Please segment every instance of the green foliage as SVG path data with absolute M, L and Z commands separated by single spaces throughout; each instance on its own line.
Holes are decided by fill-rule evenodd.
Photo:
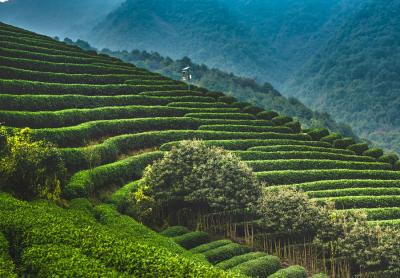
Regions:
M 247 106 L 242 109 L 244 113 L 248 113 L 252 114 L 257 115 L 263 111 L 265 110 L 261 108 L 256 106 Z
M 16 278 L 17 276 L 15 272 L 15 267 L 9 255 L 9 243 L 2 233 L 0 231 L 0 277 L 5 277 Z
M 107 189 L 113 185 L 120 186 L 125 181 L 140 178 L 146 166 L 163 155 L 163 152 L 149 152 L 147 153 L 130 157 L 126 159 L 117 161 L 117 162 L 100 166 L 95 168 L 78 172 L 73 175 L 64 190 L 65 195 L 72 198 L 77 197 L 88 197 Z
M 267 277 L 270 278 L 307 278 L 308 276 L 306 269 L 304 267 L 296 265 L 286 268 L 282 269 L 273 274 Z
M 266 277 L 271 274 L 279 270 L 281 266 L 279 258 L 275 256 L 265 256 L 258 258 L 244 262 L 230 269 L 232 271 L 238 271 L 243 274 L 252 277 Z
M 367 170 L 391 170 L 392 166 L 386 163 L 366 162 L 340 161 L 333 160 L 315 159 L 291 159 L 289 160 L 255 160 L 247 161 L 247 163 L 255 172 L 268 171 L 291 170 L 302 170 L 325 169 L 344 169 Z
M 395 154 L 386 154 L 379 157 L 378 161 L 392 164 L 393 166 L 398 160 L 399 162 L 399 157 Z
M 320 274 L 315 274 L 311 277 L 314 278 L 329 278 L 329 276 L 328 275 L 323 273 L 318 273 Z
M 300 133 L 301 131 L 301 126 L 300 122 L 296 121 L 290 121 L 292 122 L 285 123 L 285 126 L 290 128 L 292 131 L 296 133 Z
M 231 258 L 237 256 L 250 252 L 250 248 L 244 245 L 243 245 L 236 243 L 230 243 L 225 245 L 217 247 L 213 249 L 206 251 L 202 253 L 207 259 L 207 260 L 213 264 L 216 264 L 223 261 Z
M 292 185 L 291 187 L 297 188 L 306 191 L 329 190 L 339 189 L 360 188 L 371 188 L 400 187 L 400 181 L 396 179 L 395 180 L 363 179 L 341 179 L 339 183 L 336 179 L 334 180 L 324 180 L 318 181 Z
M 320 139 L 329 135 L 329 131 L 325 128 L 317 128 L 309 131 L 306 133 L 309 134 L 311 136 L 312 140 L 319 141 L 317 140 L 322 140 Z
M 232 258 L 219 262 L 216 266 L 225 270 L 228 270 L 242 263 L 256 259 L 262 257 L 267 256 L 267 254 L 262 252 L 250 252 L 245 254 L 232 257 Z
M 182 202 L 180 208 L 187 206 L 193 206 L 197 210 L 223 210 L 242 209 L 249 208 L 255 201 L 259 193 L 259 186 L 251 170 L 247 165 L 232 154 L 222 149 L 214 147 L 209 147 L 201 141 L 183 141 L 177 147 L 173 147 L 171 151 L 165 154 L 162 160 L 157 161 L 146 169 L 143 178 L 143 192 L 154 200 L 157 207 L 163 207 L 174 202 Z
M 274 146 L 264 146 L 252 147 L 247 150 L 250 151 L 256 151 L 267 152 L 286 151 L 290 151 L 317 152 L 322 152 L 338 154 L 350 155 L 354 155 L 354 152 L 347 150 L 323 147 L 305 146 L 299 145 L 278 145 Z
M 294 120 L 290 117 L 286 116 L 277 116 L 273 118 L 272 117 L 272 122 L 277 126 L 281 126 L 293 121 Z
M 213 119 L 242 120 L 251 120 L 256 118 L 251 114 L 245 113 L 189 113 L 185 115 L 185 117 L 189 117 L 203 119 Z
M 206 130 L 223 131 L 234 132 L 238 131 L 243 132 L 266 132 L 285 133 L 293 133 L 292 129 L 288 127 L 270 126 L 266 126 L 240 125 L 204 125 L 199 127 L 199 130 Z
M 257 118 L 262 119 L 268 120 L 272 120 L 274 118 L 279 116 L 279 114 L 277 112 L 273 111 L 265 111 L 261 112 L 257 114 Z
M 251 104 L 247 102 L 234 102 L 232 103 L 231 104 L 232 108 L 233 107 L 242 109 L 248 106 L 251 106 Z
M 232 241 L 230 240 L 223 239 L 221 240 L 216 240 L 208 243 L 202 244 L 196 247 L 191 249 L 190 252 L 195 253 L 203 253 L 216 248 L 232 243 Z
M 14 134 L 7 133 L 2 127 L 1 133 L 5 139 L 5 144 L 1 150 L 2 156 L 0 160 L 0 188 L 5 191 L 11 192 L 16 195 L 23 198 L 28 199 L 37 197 L 52 200 L 58 200 L 61 193 L 61 187 L 65 177 L 65 167 L 59 151 L 52 145 L 44 141 L 35 141 L 31 140 L 31 131 L 28 129 L 23 129 Z
M 355 144 L 355 142 L 353 138 L 345 138 L 341 139 L 337 139 L 333 141 L 333 147 L 336 148 L 346 148 L 351 145 Z
M 191 249 L 205 243 L 209 242 L 210 239 L 208 233 L 203 232 L 199 231 L 195 231 L 197 232 L 193 232 L 185 233 L 185 234 L 173 237 L 172 238 L 174 241 L 183 247 L 187 249 Z
M 362 155 L 367 156 L 369 156 L 377 159 L 382 156 L 383 156 L 383 151 L 382 149 L 374 148 L 370 148 L 372 149 L 365 150 Z
M 218 98 L 218 101 L 224 102 L 225 103 L 232 104 L 238 101 L 237 100 L 237 99 L 231 96 L 222 96 Z
M 364 143 L 357 143 L 359 144 L 354 144 L 347 147 L 347 149 L 354 151 L 357 155 L 362 155 L 367 149 L 368 151 L 368 144 Z
M 259 172 L 255 174 L 260 180 L 272 185 L 287 184 L 292 184 L 315 181 L 324 180 L 359 179 L 396 179 L 400 178 L 400 174 L 394 171 L 380 170 L 359 170 L 337 169 L 332 169 L 328 170 L 321 170 L 293 171 L 289 170 L 266 172 Z
M 10 245 L 14 247 L 13 252 L 24 254 L 24 265 L 37 271 L 43 271 L 44 275 L 51 271 L 56 271 L 63 275 L 71 273 L 79 274 L 82 269 L 88 269 L 88 273 L 82 273 L 85 277 L 90 276 L 94 270 L 109 274 L 114 271 L 126 276 L 135 276 L 180 277 L 184 276 L 203 277 L 234 277 L 238 275 L 226 273 L 203 263 L 196 262 L 160 246 L 152 246 L 139 239 L 135 240 L 139 233 L 134 236 L 127 237 L 129 231 L 113 228 L 115 224 L 99 224 L 86 222 L 87 216 L 86 211 L 65 210 L 53 205 L 45 203 L 41 204 L 31 204 L 17 200 L 5 194 L 0 194 L 0 230 L 11 236 Z M 166 237 L 158 236 L 167 241 Z
M 334 133 L 332 133 L 328 135 L 321 138 L 320 140 L 323 141 L 333 144 L 334 141 L 340 139 L 342 139 L 342 136 L 340 134 Z
M 267 228 L 269 231 L 275 233 L 301 235 L 309 236 L 317 233 L 318 230 L 325 225 L 326 221 L 329 219 L 330 211 L 327 207 L 317 205 L 316 201 L 309 198 L 306 193 L 290 189 L 267 188 L 263 189 L 263 193 L 258 203 L 258 212 L 261 218 L 263 227 Z
M 167 237 L 173 237 L 180 236 L 184 234 L 189 233 L 189 231 L 186 227 L 180 226 L 171 226 L 162 231 L 160 234 Z

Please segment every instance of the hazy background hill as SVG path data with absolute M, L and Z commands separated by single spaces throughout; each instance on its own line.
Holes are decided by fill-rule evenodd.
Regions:
M 105 47 L 115 50 L 135 49 L 158 52 L 162 56 L 178 59 L 188 55 L 193 62 L 254 79 L 261 84 L 268 81 L 285 96 L 294 96 L 315 110 L 330 112 L 335 119 L 350 124 L 357 133 L 385 147 L 400 152 L 400 125 L 396 120 L 400 114 L 399 83 L 400 62 L 399 55 L 400 3 L 393 0 L 242 0 L 124 0 L 84 0 L 80 1 L 42 0 L 12 0 L 8 3 L 0 4 L 0 20 L 51 35 L 67 36 L 73 38 L 83 38 L 99 49 Z
M 34 31 L 52 36 L 62 36 L 77 37 L 84 36 L 87 31 L 105 17 L 109 13 L 125 0 L 10 0 L 0 4 L 0 20 L 4 22 Z

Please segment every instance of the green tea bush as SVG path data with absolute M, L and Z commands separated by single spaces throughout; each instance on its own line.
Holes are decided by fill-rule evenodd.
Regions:
M 232 258 L 232 257 L 241 255 L 250 252 L 250 248 L 244 245 L 243 245 L 236 243 L 230 243 L 225 245 L 224 245 L 207 251 L 202 253 L 207 259 L 207 260 L 213 264 L 216 264 L 222 261 Z
M 167 237 L 173 237 L 180 236 L 182 235 L 190 232 L 186 227 L 182 226 L 171 226 L 162 231 L 160 234 Z
M 167 105 L 167 106 L 174 107 L 178 107 L 197 108 L 226 108 L 229 106 L 225 103 L 221 102 L 205 102 L 201 103 L 197 102 L 172 102 Z
M 333 147 L 336 148 L 340 148 L 344 149 L 351 145 L 355 144 L 356 143 L 353 138 L 347 137 L 342 139 L 337 139 L 333 141 Z
M 308 146 L 325 147 L 329 147 L 328 143 L 323 142 L 311 141 L 293 140 L 281 139 L 268 139 L 264 140 L 256 139 L 252 139 L 220 140 L 208 140 L 204 143 L 208 145 L 213 146 L 222 147 L 229 150 L 245 150 L 249 148 L 261 146 L 276 146 L 274 145 L 284 146 L 288 145 L 293 146 L 293 145 L 298 146 Z M 180 143 L 176 142 L 170 142 L 164 144 L 160 149 L 165 151 L 170 150 L 174 146 Z
M 168 97 L 181 97 L 198 96 L 209 97 L 209 96 L 198 91 L 189 91 L 185 90 L 185 87 L 180 87 L 179 89 L 173 90 L 167 90 L 164 86 L 160 86 L 158 89 L 143 91 L 139 94 L 146 96 Z
M 200 245 L 194 248 L 190 249 L 190 252 L 195 253 L 203 253 L 216 248 L 232 243 L 232 241 L 231 240 L 223 239 L 222 240 L 218 240 L 203 244 Z
M 371 221 L 372 220 L 376 221 L 379 220 L 383 220 L 400 219 L 400 208 L 396 207 L 391 207 L 389 208 L 370 208 L 352 209 L 342 210 L 339 212 L 348 213 L 350 212 L 355 213 L 362 213 L 367 215 L 367 220 Z
M 372 149 L 365 150 L 362 155 L 367 156 L 369 156 L 377 159 L 382 156 L 384 155 L 382 154 L 384 154 L 382 149 L 374 148 L 370 148 Z
M 260 146 L 249 148 L 248 151 L 256 151 L 266 152 L 287 151 L 293 151 L 314 152 L 322 152 L 338 154 L 350 155 L 354 155 L 355 154 L 353 151 L 340 149 L 322 147 L 304 146 L 300 145 L 279 145 L 275 146 Z
M 334 160 L 312 159 L 292 159 L 288 160 L 284 159 L 285 160 L 254 160 L 246 161 L 249 166 L 256 172 L 267 171 L 292 170 L 301 170 L 324 169 L 344 169 L 367 170 L 391 170 L 391 166 L 387 163 L 365 162 L 339 161 Z
M 189 113 L 184 116 L 189 117 L 204 119 L 213 119 L 242 120 L 248 120 L 255 119 L 253 115 L 245 113 Z
M 194 232 L 190 232 L 179 236 L 173 237 L 172 238 L 174 241 L 183 247 L 187 249 L 191 249 L 202 244 L 209 242 L 210 239 L 208 234 L 204 232 L 198 231 Z
M 347 149 L 354 151 L 357 155 L 362 155 L 367 149 L 368 151 L 368 144 L 364 143 L 357 143 L 359 144 L 354 144 L 347 147 Z
M 400 191 L 400 189 L 398 188 L 354 188 L 350 189 L 340 189 L 321 191 L 311 191 L 307 192 L 308 195 L 313 198 L 339 197 L 352 196 L 380 196 L 399 195 Z
M 265 111 L 258 113 L 257 116 L 258 119 L 271 120 L 274 118 L 279 116 L 279 114 L 277 112 L 273 111 Z
M 243 113 L 247 113 L 251 114 L 256 115 L 261 112 L 265 110 L 263 109 L 262 108 L 250 105 L 251 106 L 247 106 L 242 109 Z
M 291 187 L 300 189 L 304 191 L 332 190 L 338 189 L 359 188 L 371 188 L 400 187 L 400 181 L 396 180 L 362 179 L 344 179 L 338 180 L 324 180 L 299 184 L 295 184 L 291 185 Z
M 9 243 L 6 238 L 5 238 L 3 233 L 0 232 L 0 277 L 5 277 L 16 278 L 17 276 L 15 272 L 15 268 L 14 264 L 9 255 Z
M 367 157 L 351 155 L 346 155 L 334 153 L 319 152 L 309 151 L 286 151 L 266 152 L 244 151 L 239 152 L 234 152 L 238 155 L 244 160 L 267 160 L 290 159 L 301 159 L 324 160 L 341 161 L 351 163 L 351 161 L 368 162 L 373 163 L 374 159 Z M 369 165 L 374 165 L 379 168 L 388 169 L 388 164 L 384 163 L 377 163 Z
M 97 260 L 86 256 L 82 254 L 79 249 L 63 245 L 55 245 L 49 244 L 45 245 L 33 246 L 24 250 L 22 258 L 22 271 L 25 275 L 39 277 L 49 277 L 53 276 L 64 277 L 118 277 L 122 275 L 114 270 L 108 268 L 103 264 Z
M 109 137 L 124 134 L 136 133 L 149 131 L 166 130 L 187 130 L 199 128 L 199 123 L 193 119 L 181 117 L 173 117 L 157 118 L 152 118 L 125 119 L 111 120 L 103 120 L 88 122 L 74 126 L 57 128 L 53 128 L 37 129 L 32 132 L 32 137 L 37 140 L 44 139 L 55 144 L 60 147 L 74 147 L 84 145 L 91 141 L 107 136 Z
M 250 252 L 245 254 L 232 257 L 232 258 L 219 262 L 216 266 L 225 270 L 228 270 L 240 264 L 248 261 L 253 260 L 258 258 L 267 256 L 267 254 L 262 252 Z
M 0 57 L 0 63 L 4 66 L 17 68 L 30 70 L 34 71 L 51 72 L 59 73 L 78 74 L 95 74 L 99 75 L 104 74 L 143 74 L 146 72 L 134 68 L 130 69 L 118 67 L 114 67 L 108 66 L 108 67 L 96 65 L 84 64 L 59 63 L 55 63 L 46 61 L 41 61 L 29 59 L 19 58 L 4 57 Z
M 355 179 L 392 179 L 392 180 L 400 178 L 400 173 L 395 171 L 379 170 L 360 170 L 338 169 L 331 169 L 329 170 L 303 170 L 297 171 L 289 170 L 275 171 L 265 172 L 261 172 L 255 173 L 258 179 L 269 184 L 273 185 L 288 184 L 292 184 L 310 182 L 321 180 L 332 180 Z
M 102 85 L 80 84 L 73 84 L 51 83 L 23 80 L 0 80 L 0 88 L 2 93 L 18 95 L 33 94 L 41 93 L 39 94 L 58 95 L 74 94 L 77 95 L 118 95 L 130 95 L 148 91 L 165 90 L 179 90 L 183 87 L 174 85 L 130 85 L 120 84 Z
M 290 117 L 284 116 L 277 116 L 273 118 L 272 117 L 272 122 L 277 126 L 281 126 L 286 124 L 287 123 L 291 122 L 294 120 Z
M 342 139 L 342 136 L 340 134 L 334 133 L 332 133 L 328 135 L 321 138 L 320 140 L 326 142 L 333 144 L 334 141 L 340 139 Z
M 312 140 L 319 141 L 317 140 L 322 140 L 320 139 L 329 135 L 329 131 L 327 129 L 323 128 L 315 128 L 317 129 L 312 129 L 306 133 L 309 134 L 312 138 Z
M 294 266 L 290 266 L 287 268 L 281 269 L 275 273 L 271 275 L 268 276 L 268 278 L 307 278 L 308 276 L 308 274 L 305 268 L 301 266 L 295 265 Z
M 281 267 L 280 261 L 278 257 L 274 256 L 265 256 L 258 258 L 240 264 L 229 270 L 234 271 L 238 271 L 243 274 L 252 277 L 266 277 L 271 274 L 274 273 L 280 269 Z
M 290 121 L 292 122 L 285 123 L 285 126 L 290 128 L 292 131 L 296 133 L 300 133 L 301 131 L 301 126 L 300 122 L 296 121 Z
M 318 230 L 325 225 L 330 216 L 330 211 L 327 207 L 318 205 L 316 201 L 309 198 L 307 194 L 296 190 L 282 188 L 270 188 L 266 187 L 263 191 L 258 203 L 258 212 L 261 218 L 261 224 L 264 228 L 273 233 L 278 233 L 288 235 L 305 235 L 309 236 L 317 233 Z
M 59 254 L 55 248 L 52 258 L 60 258 L 60 262 L 65 261 L 63 265 L 56 263 L 56 269 L 68 271 L 59 273 L 78 273 L 85 266 L 94 267 L 82 276 L 89 277 L 94 269 L 98 269 L 93 262 L 97 261 L 104 266 L 103 271 L 115 271 L 127 276 L 141 277 L 145 276 L 154 277 L 238 277 L 237 274 L 230 273 L 214 268 L 209 265 L 191 260 L 186 257 L 172 253 L 166 248 L 147 245 L 145 241 L 132 241 L 134 237 L 126 238 L 126 233 L 106 226 L 95 223 L 89 225 L 84 222 L 87 217 L 86 213 L 73 210 L 65 210 L 49 204 L 36 205 L 17 200 L 5 194 L 0 194 L 0 230 L 4 231 L 6 235 L 13 235 L 10 244 L 16 253 L 26 251 L 23 265 L 35 267 L 40 266 L 39 272 L 43 269 L 45 275 L 50 266 L 41 264 L 45 259 L 49 250 L 43 251 L 36 249 L 31 254 L 28 250 L 42 246 L 44 250 L 46 245 L 59 247 L 66 246 L 75 254 L 76 260 L 71 261 L 71 253 L 62 255 L 62 249 Z M 79 257 L 79 253 L 90 258 Z
M 217 119 L 197 119 L 198 121 L 204 125 L 215 125 L 213 124 L 220 125 L 245 125 L 264 126 L 271 126 L 273 125 L 272 122 L 264 120 L 237 120 Z
M 91 196 L 95 193 L 99 193 L 99 191 L 107 189 L 113 186 L 120 186 L 124 181 L 138 179 L 140 178 L 146 166 L 155 160 L 160 158 L 164 154 L 161 152 L 148 152 L 109 164 L 104 165 L 91 169 L 78 172 L 73 175 L 64 189 L 64 194 L 70 198 L 83 197 Z
M 209 211 L 231 210 L 238 209 L 246 209 L 252 206 L 257 199 L 260 189 L 259 185 L 249 167 L 232 154 L 220 148 L 212 147 L 207 147 L 202 141 L 184 141 L 164 155 L 163 159 L 157 161 L 147 168 L 144 174 L 142 187 L 144 194 L 154 200 L 152 206 L 159 207 L 163 207 L 178 203 L 180 208 L 191 207 L 195 213 L 203 213 Z
M 238 132 L 236 131 L 245 132 L 267 132 L 286 133 L 293 133 L 292 129 L 288 127 L 269 126 L 263 127 L 265 126 L 244 125 L 230 125 L 226 124 L 228 125 L 204 125 L 199 128 L 199 130 L 206 130 L 223 131 Z
M 328 275 L 323 273 L 318 273 L 320 274 L 315 274 L 311 277 L 314 278 L 329 278 L 329 276 Z
M 39 197 L 40 198 L 46 198 L 52 200 L 57 200 L 61 193 L 61 188 L 65 178 L 66 170 L 60 152 L 52 145 L 44 141 L 33 141 L 31 138 L 31 131 L 28 129 L 23 129 L 14 134 L 8 133 L 5 129 L 0 127 L 0 132 L 3 136 L 4 143 L 0 152 L 2 155 L 0 159 L 0 190 L 11 192 L 19 197 L 27 199 Z
M 329 201 L 330 202 L 334 202 L 337 209 L 365 208 L 369 208 L 392 207 L 400 207 L 400 196 L 394 196 L 388 195 L 390 196 L 349 196 L 339 197 L 319 198 L 318 201 L 323 202 Z
M 392 164 L 393 166 L 398 160 L 399 162 L 399 157 L 395 154 L 386 154 L 379 157 L 378 161 Z

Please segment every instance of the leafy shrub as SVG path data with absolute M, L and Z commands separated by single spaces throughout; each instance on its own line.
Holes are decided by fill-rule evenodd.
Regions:
M 219 119 L 244 120 L 248 120 L 255 119 L 253 115 L 252 114 L 242 113 L 189 113 L 184 116 L 187 117 L 197 118 L 204 119 Z
M 243 274 L 252 277 L 266 277 L 271 274 L 274 273 L 279 270 L 281 266 L 279 258 L 275 256 L 264 256 L 259 258 L 258 258 L 240 264 L 229 270 L 234 271 L 238 271 Z
M 256 200 L 259 193 L 259 185 L 249 167 L 232 154 L 222 149 L 214 147 L 209 147 L 200 141 L 185 141 L 180 143 L 177 147 L 173 147 L 171 151 L 165 154 L 162 160 L 157 161 L 146 169 L 143 179 L 143 188 L 145 195 L 150 196 L 154 200 L 157 207 L 162 207 L 173 202 L 178 202 L 182 203 L 181 208 L 188 206 L 193 207 L 197 210 L 228 210 L 249 208 Z
M 242 263 L 252 260 L 262 257 L 267 256 L 267 254 L 262 252 L 252 252 L 241 255 L 235 256 L 229 259 L 219 262 L 216 266 L 225 270 L 231 269 L 232 268 Z
M 364 143 L 357 143 L 359 144 L 354 144 L 347 147 L 347 149 L 354 151 L 357 155 L 362 155 L 367 149 L 368 151 L 368 144 Z
M 265 111 L 258 113 L 257 116 L 258 119 L 271 120 L 274 118 L 279 116 L 279 114 L 277 112 L 273 111 Z
M 234 153 L 238 155 L 244 160 L 271 160 L 294 159 L 299 159 L 330 160 L 334 160 L 346 162 L 351 163 L 351 161 L 369 162 L 373 163 L 374 159 L 367 157 L 358 156 L 352 155 L 346 155 L 334 153 L 307 151 L 285 151 L 267 152 L 245 151 L 239 151 Z M 387 164 L 375 163 L 374 165 L 381 165 L 382 168 L 387 168 Z M 326 162 L 329 163 L 335 163 L 333 162 Z M 287 162 L 290 163 L 290 161 Z
M 320 139 L 329 135 L 329 131 L 327 129 L 323 128 L 318 128 L 308 131 L 307 134 L 309 134 L 311 136 L 312 140 L 316 140 L 314 141 L 322 140 Z
M 256 115 L 261 112 L 265 110 L 263 109 L 255 106 L 249 105 L 251 106 L 247 106 L 243 108 L 243 112 L 246 113 L 252 114 Z
M 250 252 L 250 248 L 244 245 L 243 245 L 236 243 L 230 243 L 225 245 L 224 245 L 207 251 L 202 253 L 212 264 L 216 264 L 220 262 L 242 254 Z
M 32 141 L 30 135 L 31 131 L 28 129 L 23 129 L 14 134 L 7 133 L 3 127 L 1 133 L 5 138 L 6 143 L 1 151 L 3 155 L 0 159 L 0 189 L 7 191 L 12 192 L 16 195 L 28 199 L 38 197 L 53 200 L 57 200 L 61 193 L 61 187 L 65 177 L 66 172 L 60 152 L 52 145 L 44 141 Z
M 315 274 L 311 277 L 314 278 L 329 278 L 329 276 L 328 275 L 323 273 L 318 273 L 320 274 Z
M 337 209 L 365 208 L 393 207 L 397 207 L 400 206 L 400 198 L 398 195 L 394 196 L 390 195 L 388 196 L 347 196 L 339 197 L 319 198 L 318 201 L 322 203 L 327 201 L 330 202 L 334 202 Z
M 285 125 L 285 124 L 293 121 L 294 120 L 290 117 L 284 116 L 277 116 L 273 118 L 272 121 L 276 126 L 280 126 Z
M 194 232 L 191 232 L 178 236 L 172 238 L 174 241 L 183 247 L 187 249 L 191 249 L 202 244 L 207 243 L 210 239 L 208 234 L 204 232 L 198 231 Z
M 247 163 L 255 172 L 268 171 L 291 170 L 301 170 L 324 169 L 344 169 L 367 170 L 391 170 L 392 166 L 386 163 L 366 162 L 340 161 L 333 160 L 311 159 L 292 159 L 288 160 L 257 160 L 247 161 Z
M 353 138 L 347 137 L 346 138 L 334 140 L 333 145 L 334 148 L 340 148 L 344 149 L 351 145 L 355 144 L 355 142 Z
M 140 178 L 146 166 L 156 159 L 162 157 L 163 153 L 161 152 L 150 152 L 139 155 L 130 157 L 126 159 L 117 161 L 117 162 L 100 166 L 95 168 L 75 173 L 71 178 L 69 182 L 66 186 L 64 192 L 69 198 L 80 197 L 87 197 L 92 196 L 95 192 L 97 193 L 114 185 L 120 185 L 123 181 L 138 179 Z
M 221 131 L 236 132 L 240 131 L 241 132 L 266 132 L 287 133 L 293 133 L 292 129 L 288 127 L 270 126 L 264 126 L 244 125 L 202 125 L 204 126 L 200 126 L 199 130 L 208 130 Z
M 252 147 L 247 150 L 250 151 L 256 151 L 267 152 L 288 151 L 294 151 L 313 152 L 323 152 L 341 154 L 350 155 L 354 155 L 354 152 L 347 150 L 331 148 L 323 147 L 306 146 L 298 145 L 278 145 L 274 146 L 264 146 Z
M 341 179 L 340 181 L 336 180 L 324 180 L 299 184 L 292 185 L 292 187 L 307 191 L 332 190 L 337 189 L 360 188 L 371 188 L 400 187 L 400 180 L 393 180 L 363 179 Z
M 300 122 L 296 121 L 290 121 L 292 122 L 285 123 L 285 126 L 290 128 L 293 132 L 297 133 L 301 132 L 301 126 Z
M 228 107 L 226 103 L 220 102 L 169 102 L 167 106 L 174 107 L 178 107 L 197 108 L 226 108 Z
M 382 156 L 384 155 L 382 154 L 384 154 L 382 149 L 374 148 L 370 148 L 372 149 L 365 150 L 362 155 L 367 156 L 369 156 L 377 159 Z
M 203 253 L 216 248 L 232 243 L 232 242 L 233 241 L 224 239 L 222 240 L 218 240 L 203 244 L 196 247 L 192 249 L 190 249 L 190 252 L 195 253 Z
M 296 265 L 283 269 L 282 269 L 273 274 L 267 277 L 270 278 L 307 278 L 308 276 L 307 272 L 305 268 L 297 265 Z
M 270 184 L 276 185 L 283 184 L 292 184 L 316 181 L 321 180 L 363 179 L 399 179 L 400 175 L 397 171 L 379 170 L 359 170 L 337 169 L 332 169 L 328 170 L 301 170 L 297 171 L 289 170 L 278 171 L 268 172 L 259 172 L 255 174 L 260 180 Z
M 380 157 L 379 157 L 378 161 L 392 164 L 393 166 L 398 160 L 399 162 L 399 157 L 395 154 L 387 154 L 385 155 L 384 155 Z
M 3 233 L 0 232 L 0 277 L 5 277 L 16 278 L 17 276 L 15 272 L 15 267 L 9 255 L 9 243 L 5 237 Z
M 301 235 L 310 235 L 314 234 L 328 221 L 330 212 L 328 208 L 317 205 L 317 201 L 310 199 L 305 193 L 295 190 L 289 189 L 267 188 L 263 189 L 263 193 L 258 203 L 258 212 L 260 215 L 263 227 L 267 228 L 271 232 L 277 233 Z
M 160 234 L 167 237 L 173 237 L 180 236 L 182 235 L 190 232 L 186 227 L 180 226 L 171 226 L 161 232 Z
M 321 138 L 320 140 L 326 142 L 333 144 L 334 141 L 340 139 L 342 139 L 342 136 L 340 134 L 334 133 L 332 133 L 328 135 Z
M 10 245 L 15 246 L 15 251 L 48 245 L 59 247 L 66 246 L 78 257 L 79 253 L 90 258 L 91 261 L 95 260 L 104 265 L 103 271 L 116 271 L 126 276 L 144 277 L 142 276 L 163 277 L 238 277 L 238 275 L 228 273 L 205 264 L 194 261 L 180 255 L 174 254 L 164 247 L 149 246 L 145 241 L 133 241 L 134 237 L 126 238 L 126 231 L 121 233 L 120 230 L 95 223 L 89 225 L 84 221 L 88 218 L 84 211 L 66 210 L 47 204 L 31 204 L 17 200 L 5 194 L 0 194 L 0 229 L 13 236 Z M 39 255 L 26 256 L 25 265 L 37 265 L 44 261 L 46 251 L 35 253 Z M 68 267 L 69 273 L 79 273 L 80 265 L 75 268 L 67 253 L 61 260 L 65 259 L 64 267 Z M 83 276 L 90 277 L 91 272 L 86 272 Z M 46 264 L 43 269 L 48 269 Z M 33 260 L 28 261 L 31 256 Z

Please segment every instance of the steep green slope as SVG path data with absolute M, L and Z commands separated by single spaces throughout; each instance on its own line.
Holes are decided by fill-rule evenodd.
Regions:
M 336 120 L 349 122 L 358 134 L 371 140 L 387 148 L 400 152 L 399 138 L 400 128 L 398 121 L 399 116 L 400 70 L 399 58 L 400 40 L 400 19 L 397 15 L 400 11 L 400 3 L 396 1 L 369 1 L 367 5 L 336 32 L 326 47 L 305 66 L 299 69 L 298 73 L 285 89 L 285 93 L 298 97 L 312 107 L 325 110 L 334 115 Z
M 399 223 L 400 215 L 397 210 L 400 206 L 397 184 L 400 177 L 398 158 L 386 155 L 363 144 L 356 144 L 352 138 L 343 138 L 324 129 L 302 130 L 300 124 L 289 117 L 265 111 L 219 93 L 193 86 L 189 91 L 186 85 L 113 58 L 75 47 L 1 23 L 0 59 L 7 62 L 1 66 L 0 87 L 0 122 L 10 130 L 31 127 L 33 138 L 44 139 L 58 145 L 70 177 L 61 192 L 66 201 L 79 197 L 90 197 L 100 201 L 108 201 L 122 208 L 131 191 L 135 189 L 145 167 L 178 142 L 187 139 L 202 139 L 209 145 L 221 146 L 232 151 L 252 167 L 258 178 L 270 186 L 304 187 L 314 199 L 335 201 L 337 209 L 359 209 L 369 213 L 370 220 L 385 224 Z M 102 204 L 94 208 L 78 203 L 79 210 L 66 210 L 51 204 L 40 202 L 23 202 L 1 193 L 0 208 L 0 232 L 4 234 L 13 251 L 1 257 L 14 273 L 8 254 L 21 274 L 85 276 L 88 272 L 103 276 L 141 275 L 146 272 L 152 276 L 169 277 L 193 276 L 216 277 L 235 275 L 214 268 L 201 262 L 202 258 L 192 256 L 170 241 L 160 237 L 128 217 L 120 216 L 112 206 Z M 231 245 L 235 251 L 241 249 L 236 245 Z M 242 267 L 251 269 L 252 263 Z

